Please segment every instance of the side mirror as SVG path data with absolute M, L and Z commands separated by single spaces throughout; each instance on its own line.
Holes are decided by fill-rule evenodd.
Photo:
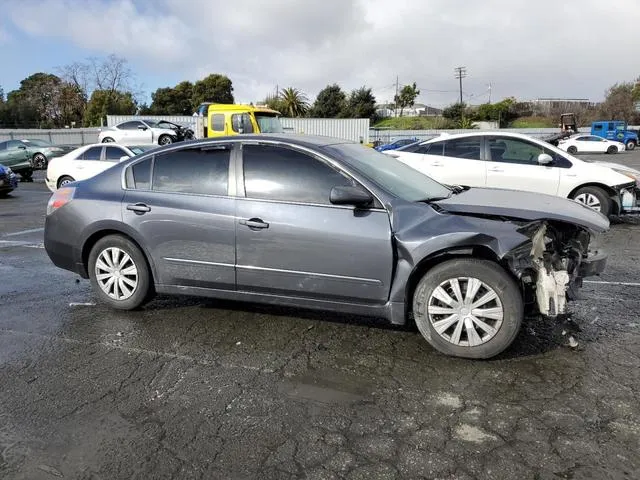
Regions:
M 540 165 L 549 165 L 553 163 L 553 159 L 549 154 L 543 153 L 539 155 L 537 160 Z
M 353 205 L 359 207 L 365 207 L 373 203 L 373 198 L 371 194 L 360 187 L 350 186 L 337 186 L 332 188 L 330 195 L 330 202 L 335 205 Z
M 131 157 L 124 155 L 126 156 L 121 156 L 119 160 L 119 162 L 125 161 L 129 159 Z
M 19 145 L 17 148 L 19 149 L 26 150 L 26 146 L 24 145 Z
M 143 125 L 139 125 L 138 128 L 140 130 L 146 130 L 147 128 L 147 127 Z

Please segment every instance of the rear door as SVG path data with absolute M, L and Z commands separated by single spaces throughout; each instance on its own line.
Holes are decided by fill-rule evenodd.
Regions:
M 102 158 L 103 146 L 99 145 L 90 147 L 81 154 L 74 160 L 71 163 L 73 171 L 64 173 L 72 176 L 76 180 L 83 180 L 91 177 L 100 172 L 103 165 Z
M 282 145 L 252 143 L 243 145 L 240 178 L 244 180 L 238 184 L 238 199 L 236 219 L 237 239 L 237 273 L 238 289 L 249 292 L 311 298 L 318 300 L 336 300 L 383 305 L 388 298 L 393 270 L 393 246 L 388 212 L 380 207 L 365 210 L 333 205 L 329 202 L 330 190 L 337 185 L 355 185 L 353 180 L 312 154 Z
M 230 194 L 235 192 L 235 182 L 228 181 L 233 148 L 229 143 L 213 146 L 184 148 L 161 154 L 135 163 L 125 171 L 126 189 L 122 210 L 123 220 L 139 232 L 156 268 L 157 282 L 164 285 L 230 290 L 235 289 L 235 199 Z

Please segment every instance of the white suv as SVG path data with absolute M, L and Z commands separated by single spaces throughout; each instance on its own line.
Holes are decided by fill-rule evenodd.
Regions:
M 444 184 L 529 191 L 559 196 L 576 200 L 606 215 L 613 215 L 640 212 L 640 208 L 637 204 L 637 197 L 640 190 L 640 171 L 619 164 L 578 159 L 548 143 L 523 134 L 502 132 L 471 132 L 458 134 L 443 134 L 438 137 L 384 153 L 395 157 L 406 164 Z

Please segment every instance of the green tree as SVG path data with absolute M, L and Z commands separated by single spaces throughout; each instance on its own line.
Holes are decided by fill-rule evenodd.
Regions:
M 336 83 L 328 85 L 319 92 L 310 113 L 311 116 L 319 118 L 333 118 L 338 117 L 345 107 L 346 99 L 346 95 Z
M 281 106 L 283 115 L 291 117 L 304 117 L 309 108 L 308 100 L 305 94 L 296 88 L 290 87 L 284 89 L 280 92 L 279 99 Z
M 227 76 L 219 74 L 212 74 L 197 82 L 193 85 L 191 100 L 191 105 L 194 110 L 203 102 L 212 102 L 228 104 L 234 103 L 233 89 L 232 82 Z
M 603 120 L 624 120 L 628 122 L 632 120 L 635 116 L 634 95 L 634 88 L 637 86 L 632 83 L 625 82 L 623 83 L 617 83 L 611 87 L 606 92 L 606 96 L 605 100 L 600 106 L 599 112 Z
M 267 95 L 267 96 L 263 102 L 263 104 L 267 106 L 269 108 L 278 111 L 282 113 L 284 109 L 284 107 L 280 96 L 278 95 Z
M 465 103 L 458 102 L 449 106 L 444 109 L 442 115 L 446 118 L 451 120 L 458 121 L 464 117 L 467 107 Z
M 376 119 L 376 100 L 370 88 L 364 87 L 351 91 L 343 110 L 340 115 L 343 118 L 368 118 L 374 123 Z
M 85 112 L 84 122 L 85 126 L 99 126 L 106 123 L 106 115 L 133 115 L 138 108 L 131 92 L 125 92 L 105 90 L 94 90 L 88 103 Z
M 158 115 L 189 115 L 193 113 L 195 107 L 192 105 L 193 85 L 190 81 L 183 81 L 173 87 L 158 88 L 155 92 L 151 94 L 152 102 L 150 109 L 151 113 Z
M 417 87 L 415 82 L 410 85 L 404 85 L 401 90 L 400 93 L 394 96 L 394 101 L 400 109 L 400 116 L 402 116 L 404 108 L 411 107 L 415 104 L 416 99 L 420 93 L 420 91 Z

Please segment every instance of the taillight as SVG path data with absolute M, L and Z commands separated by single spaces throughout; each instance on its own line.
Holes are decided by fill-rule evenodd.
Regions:
M 75 191 L 75 187 L 62 187 L 57 189 L 50 198 L 47 207 L 47 215 L 49 215 L 59 208 L 70 202 L 74 197 Z

